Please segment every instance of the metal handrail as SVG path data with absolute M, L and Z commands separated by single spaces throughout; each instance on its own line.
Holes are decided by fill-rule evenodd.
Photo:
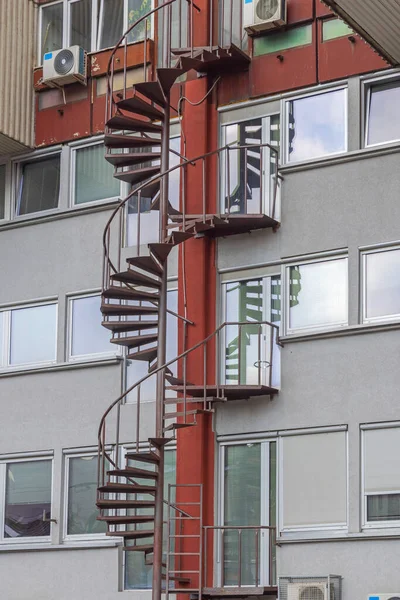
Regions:
M 238 546 L 237 585 L 233 586 L 238 588 L 252 586 L 259 587 L 261 580 L 260 566 L 259 562 L 260 558 L 259 544 L 260 538 L 260 533 L 267 530 L 269 535 L 268 543 L 269 549 L 268 556 L 269 560 L 268 579 L 268 585 L 273 586 L 274 579 L 273 566 L 273 554 L 272 549 L 276 542 L 276 527 L 272 526 L 244 526 L 203 526 L 204 534 L 204 580 L 206 587 L 208 580 L 207 548 L 208 546 L 208 535 L 210 531 L 217 532 L 221 534 L 221 540 L 218 539 L 218 545 L 221 544 L 223 553 L 224 536 L 226 532 L 234 531 L 238 531 Z M 242 531 L 255 531 L 255 570 L 254 583 L 242 585 Z M 221 587 L 224 587 L 224 560 L 221 560 L 221 574 L 220 572 Z
M 143 183 L 136 187 L 121 201 L 111 214 L 105 226 L 103 237 L 103 290 L 106 286 L 111 272 L 116 273 L 119 271 L 109 256 L 111 226 L 116 216 L 132 197 L 136 195 L 141 194 L 142 190 L 160 180 L 164 177 L 179 169 L 184 168 L 190 165 L 194 166 L 201 160 L 204 168 L 206 159 L 213 156 L 218 156 L 218 165 L 220 162 L 220 156 L 223 151 L 228 152 L 227 167 L 228 171 L 227 175 L 228 189 L 229 187 L 229 152 L 244 150 L 246 154 L 250 150 L 255 148 L 260 149 L 260 164 L 262 164 L 262 152 L 264 148 L 268 148 L 274 155 L 275 159 L 274 187 L 273 191 L 271 217 L 273 220 L 275 216 L 276 204 L 279 183 L 279 151 L 273 145 L 266 143 L 261 144 L 253 144 L 235 145 L 229 144 L 217 149 L 190 159 L 186 159 L 166 171 L 158 173 Z M 203 210 L 199 218 L 205 220 L 208 215 L 206 211 L 205 203 L 203 200 Z M 184 220 L 186 216 L 186 209 L 183 205 L 183 216 Z M 260 204 L 262 201 L 262 193 L 260 193 Z M 261 186 L 262 184 L 263 173 L 261 173 Z M 120 253 L 121 247 L 121 243 L 118 246 Z M 203 190 L 204 199 L 206 190 Z

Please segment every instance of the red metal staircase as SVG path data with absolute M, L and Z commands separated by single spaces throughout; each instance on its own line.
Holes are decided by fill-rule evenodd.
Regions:
M 230 151 L 246 152 L 254 146 L 226 146 L 204 155 L 188 159 L 183 156 L 179 165 L 170 168 L 168 160 L 171 89 L 177 79 L 193 69 L 199 72 L 217 74 L 229 68 L 246 68 L 250 60 L 248 55 L 232 44 L 225 48 L 211 44 L 207 47 L 195 48 L 193 44 L 193 16 L 198 9 L 191 0 L 186 0 L 190 8 L 190 48 L 171 49 L 170 40 L 167 44 L 165 66 L 156 69 L 156 80 L 137 83 L 129 91 L 126 86 L 126 65 L 123 92 L 118 95 L 113 92 L 114 62 L 116 50 L 124 45 L 130 32 L 144 17 L 129 29 L 114 50 L 110 60 L 106 109 L 105 144 L 107 148 L 106 160 L 114 166 L 116 178 L 132 186 L 132 190 L 113 212 L 106 226 L 103 238 L 104 256 L 102 303 L 103 326 L 112 331 L 111 343 L 125 347 L 127 359 L 148 362 L 149 373 L 114 401 L 103 415 L 99 429 L 99 480 L 97 505 L 100 510 L 99 519 L 107 523 L 109 536 L 125 539 L 124 552 L 144 552 L 146 563 L 154 565 L 153 598 L 159 600 L 164 581 L 173 582 L 174 591 L 202 593 L 189 577 L 169 572 L 162 557 L 164 446 L 173 440 L 177 429 L 196 425 L 198 414 L 211 414 L 215 403 L 258 396 L 274 396 L 278 390 L 272 386 L 271 375 L 268 383 L 259 381 L 250 385 L 231 385 L 221 376 L 220 351 L 225 323 L 207 338 L 170 361 L 166 361 L 166 301 L 168 257 L 172 249 L 195 237 L 208 236 L 213 238 L 247 232 L 261 228 L 276 228 L 275 209 L 278 180 L 278 157 L 276 149 L 266 144 L 257 144 L 260 154 L 259 170 L 261 174 L 266 151 L 275 157 L 276 165 L 273 205 L 271 213 L 246 214 L 231 213 L 229 205 L 225 212 L 210 215 L 207 211 L 207 174 L 212 163 L 229 177 Z M 121 435 L 123 404 L 127 395 L 150 377 L 157 379 L 156 420 L 153 437 L 143 444 L 140 439 L 141 414 L 138 400 L 135 435 L 128 441 L 135 444 L 135 450 L 122 454 Z M 121 230 L 115 244 L 112 233 L 128 202 L 133 198 L 137 201 L 138 227 L 136 255 L 128 257 L 123 267 Z M 159 213 L 160 228 L 158 241 L 148 244 L 148 254 L 141 254 L 140 231 L 141 202 L 151 197 L 150 209 Z M 199 190 L 203 210 L 201 214 L 186 214 L 185 182 L 195 170 L 201 173 L 202 186 Z M 181 175 L 180 209 L 173 208 L 168 189 L 168 176 L 177 169 Z M 187 360 L 196 355 L 198 360 L 203 361 L 203 380 L 190 383 L 186 376 Z M 217 348 L 217 377 L 213 383 L 207 373 L 208 355 L 212 346 Z M 149 13 L 146 18 L 163 9 L 171 19 L 171 6 L 176 0 L 169 0 Z M 264 321 L 260 326 L 268 327 L 278 342 L 278 327 Z M 114 419 L 111 440 L 108 421 Z M 176 56 L 176 65 L 171 66 L 171 54 Z M 189 327 L 188 319 L 177 316 Z M 203 570 L 199 556 L 199 573 Z M 147 78 L 146 60 L 144 72 Z

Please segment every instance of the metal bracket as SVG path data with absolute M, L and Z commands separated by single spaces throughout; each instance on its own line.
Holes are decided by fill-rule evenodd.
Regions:
M 57 523 L 57 519 L 49 518 L 46 517 L 46 512 L 47 511 L 43 510 L 42 521 L 45 522 L 50 522 L 58 524 Z

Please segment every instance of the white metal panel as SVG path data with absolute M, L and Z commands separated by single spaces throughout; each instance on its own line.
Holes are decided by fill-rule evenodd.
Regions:
M 0 155 L 11 154 L 33 146 L 33 129 L 34 115 L 33 92 L 33 71 L 34 65 L 37 10 L 34 3 L 26 0 L 0 0 L 0 67 L 1 71 L 0 84 Z
M 392 65 L 396 66 L 400 65 L 400 0 L 321 0 L 349 25 L 354 30 L 361 36 L 386 60 Z

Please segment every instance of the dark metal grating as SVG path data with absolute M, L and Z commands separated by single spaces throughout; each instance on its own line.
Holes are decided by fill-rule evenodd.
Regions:
M 342 600 L 342 577 L 337 575 L 327 575 L 329 576 L 291 577 L 279 577 L 279 600 Z

